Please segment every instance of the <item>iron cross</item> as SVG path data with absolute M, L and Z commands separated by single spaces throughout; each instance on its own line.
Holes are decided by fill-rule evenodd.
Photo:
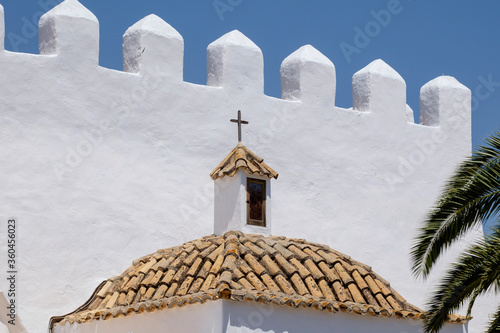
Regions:
M 248 121 L 242 120 L 241 117 L 241 112 L 242 111 L 238 110 L 238 119 L 232 119 L 229 121 L 236 123 L 238 123 L 238 141 L 240 142 L 242 141 L 241 128 L 241 124 L 248 124 Z

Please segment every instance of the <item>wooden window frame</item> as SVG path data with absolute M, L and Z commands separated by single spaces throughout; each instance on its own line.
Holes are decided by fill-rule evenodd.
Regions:
M 251 225 L 255 226 L 266 227 L 266 206 L 267 190 L 266 181 L 261 179 L 251 178 L 247 177 L 246 187 L 247 197 L 246 204 L 247 202 L 247 225 Z M 262 220 L 250 219 L 250 183 L 252 182 L 264 185 L 262 193 L 263 194 L 262 203 Z

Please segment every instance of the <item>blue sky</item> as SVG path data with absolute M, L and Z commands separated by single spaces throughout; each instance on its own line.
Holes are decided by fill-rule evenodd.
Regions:
M 339 1 L 315 0 L 304 1 L 224 0 L 119 0 L 80 0 L 100 21 L 101 39 L 100 66 L 122 70 L 122 36 L 126 29 L 142 18 L 152 13 L 158 15 L 175 28 L 183 36 L 185 43 L 184 81 L 206 84 L 206 46 L 232 29 L 240 30 L 263 50 L 265 65 L 265 93 L 279 98 L 280 94 L 279 68 L 283 59 L 302 45 L 311 44 L 333 61 L 337 72 L 337 106 L 352 107 L 351 78 L 354 73 L 375 59 L 381 58 L 402 75 L 406 82 L 408 103 L 418 116 L 420 87 L 430 80 L 441 75 L 452 75 L 473 91 L 473 145 L 477 145 L 494 130 L 499 130 L 500 116 L 500 1 L 405 0 Z M 32 53 L 39 53 L 35 27 L 41 14 L 61 0 L 0 0 L 5 10 L 6 32 L 6 50 Z

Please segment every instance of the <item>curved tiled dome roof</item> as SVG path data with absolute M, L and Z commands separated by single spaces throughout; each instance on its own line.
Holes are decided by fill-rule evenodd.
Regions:
M 211 300 L 224 299 L 270 303 L 295 307 L 307 307 L 334 312 L 340 311 L 379 316 L 406 318 L 424 318 L 422 310 L 410 304 L 392 288 L 390 284 L 365 265 L 324 245 L 283 237 L 252 235 L 232 231 L 220 236 L 209 236 L 174 247 L 161 250 L 134 261 L 131 267 L 120 275 L 103 282 L 85 304 L 71 314 L 52 318 L 51 325 L 57 322 L 83 322 L 95 319 L 107 319 L 134 312 L 149 311 L 160 308 L 167 308 Z M 449 321 L 462 322 L 464 318 L 456 316 Z

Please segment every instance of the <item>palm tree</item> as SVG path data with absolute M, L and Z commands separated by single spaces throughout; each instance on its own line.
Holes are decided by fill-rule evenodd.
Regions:
M 447 319 L 448 314 L 458 310 L 465 302 L 469 301 L 467 316 L 469 316 L 476 297 L 491 291 L 498 293 L 500 289 L 500 220 L 498 213 L 500 209 L 500 132 L 496 132 L 486 140 L 486 145 L 482 146 L 460 165 L 446 185 L 442 195 L 422 226 L 411 252 L 413 272 L 416 276 L 426 278 L 442 252 L 472 229 L 491 218 L 496 219 L 491 233 L 471 245 L 460 254 L 456 263 L 451 264 L 428 304 L 428 311 L 424 326 L 425 333 L 438 332 Z M 488 332 L 500 332 L 500 306 L 489 325 Z

